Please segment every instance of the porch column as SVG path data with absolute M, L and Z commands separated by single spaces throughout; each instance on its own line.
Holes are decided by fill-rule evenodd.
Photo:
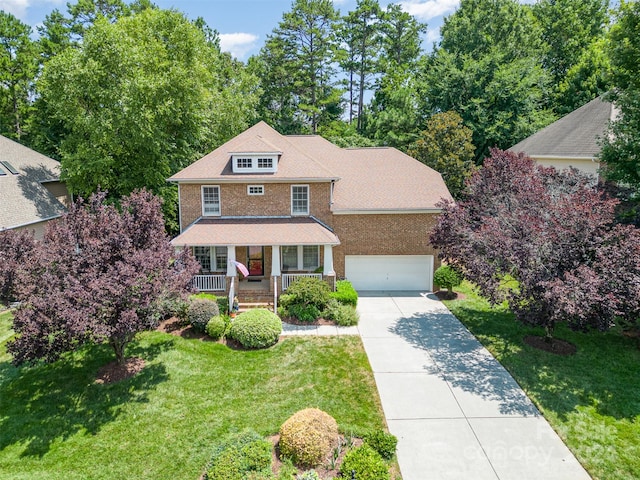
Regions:
M 236 246 L 227 246 L 227 258 L 228 260 L 226 277 L 232 277 L 236 276 L 236 267 L 235 263 L 236 259 Z
M 280 253 L 280 246 L 272 245 L 272 262 L 271 277 L 281 276 Z
M 333 258 L 332 245 L 324 245 L 324 263 L 323 276 L 336 276 L 334 269 L 333 262 Z

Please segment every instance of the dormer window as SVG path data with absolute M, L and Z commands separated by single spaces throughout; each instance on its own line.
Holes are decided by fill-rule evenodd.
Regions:
M 277 170 L 278 159 L 280 152 L 266 153 L 238 153 L 232 154 L 232 169 L 234 173 L 275 173 Z

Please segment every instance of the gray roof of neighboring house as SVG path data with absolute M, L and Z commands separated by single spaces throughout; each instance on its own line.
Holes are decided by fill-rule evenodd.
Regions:
M 532 157 L 577 158 L 594 158 L 600 153 L 599 139 L 604 135 L 609 122 L 615 118 L 617 111 L 613 104 L 598 97 L 508 149 L 515 152 L 523 152 Z
M 13 174 L 0 162 L 0 168 L 6 175 L 0 175 L 0 230 L 13 228 L 27 225 L 58 217 L 65 212 L 65 208 L 47 189 L 42 182 L 59 181 L 60 166 L 59 162 L 37 152 L 5 137 L 0 136 L 0 161 L 7 161 L 19 174 Z
M 304 181 L 335 182 L 332 209 L 333 213 L 356 211 L 414 211 L 437 209 L 436 205 L 442 198 L 451 200 L 451 196 L 440 174 L 431 168 L 394 148 L 387 147 L 343 149 L 316 135 L 282 135 L 264 122 L 260 122 L 171 177 L 169 181 L 186 182 L 242 182 L 271 181 L 283 182 Z M 261 151 L 281 152 L 277 173 L 234 174 L 231 169 L 231 154 L 235 152 L 257 152 Z

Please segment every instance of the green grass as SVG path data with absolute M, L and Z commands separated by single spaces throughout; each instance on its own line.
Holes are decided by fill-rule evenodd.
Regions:
M 187 479 L 198 479 L 215 443 L 227 433 L 249 427 L 264 435 L 274 434 L 291 414 L 306 407 L 317 407 L 333 415 L 342 429 L 358 432 L 383 427 L 384 422 L 372 373 L 358 337 L 289 338 L 266 351 L 234 351 L 221 344 L 185 339 L 158 332 L 144 333 L 128 350 L 128 355 L 144 357 L 147 366 L 134 378 L 111 385 L 101 385 L 94 382 L 98 368 L 114 359 L 108 347 L 94 346 L 67 356 L 56 363 L 29 368 L 13 368 L 4 345 L 10 334 L 10 314 L 0 314 L 0 375 L 0 479 Z
M 615 331 L 604 333 L 575 333 L 562 325 L 556 329 L 555 336 L 569 341 L 577 346 L 577 354 L 570 356 L 560 356 L 534 349 L 523 343 L 523 336 L 530 334 L 543 335 L 543 330 L 527 327 L 516 321 L 511 313 L 504 307 L 491 308 L 486 301 L 473 292 L 466 281 L 457 291 L 467 296 L 463 299 L 445 302 L 450 309 L 512 374 L 594 479 L 619 479 L 640 478 L 640 378 L 637 373 L 640 363 L 640 352 L 635 341 L 621 336 Z

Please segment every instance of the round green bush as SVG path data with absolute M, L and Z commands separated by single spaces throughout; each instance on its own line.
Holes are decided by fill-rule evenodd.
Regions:
M 314 469 L 303 472 L 303 473 L 296 476 L 296 480 L 321 480 L 317 472 Z
M 389 480 L 390 478 L 388 467 L 382 458 L 373 448 L 366 444 L 363 445 L 350 451 L 346 454 L 340 467 L 340 474 L 345 478 L 351 478 L 354 473 L 357 480 Z
M 331 291 L 327 283 L 317 278 L 309 277 L 303 277 L 292 283 L 287 289 L 286 294 L 295 297 L 292 304 L 312 305 L 321 311 L 324 309 L 329 301 Z
M 280 435 L 279 446 L 281 455 L 290 459 L 296 464 L 303 467 L 312 467 L 320 464 L 332 451 L 339 441 L 338 425 L 334 418 L 325 412 L 315 408 L 309 408 L 297 412 L 284 422 L 280 429 Z
M 397 438 L 393 435 L 382 430 L 375 430 L 367 433 L 363 438 L 364 443 L 370 446 L 379 453 L 382 458 L 389 461 L 395 455 L 397 443 Z
M 215 340 L 218 340 L 224 336 L 227 327 L 227 323 L 219 314 L 218 316 L 212 317 L 206 326 L 206 332 L 209 336 Z
M 435 271 L 434 276 L 434 281 L 437 285 L 450 291 L 454 287 L 460 285 L 462 281 L 462 277 L 458 271 L 448 265 L 442 265 Z
M 219 309 L 217 303 L 209 299 L 199 298 L 194 298 L 189 300 L 189 304 L 187 312 L 187 319 L 196 331 L 204 332 L 208 323 L 212 317 L 219 315 Z
M 279 336 L 282 331 L 282 323 L 279 317 L 271 311 L 264 309 L 253 309 L 240 314 L 232 321 L 228 336 L 238 342 L 246 348 L 265 348 L 277 343 Z

